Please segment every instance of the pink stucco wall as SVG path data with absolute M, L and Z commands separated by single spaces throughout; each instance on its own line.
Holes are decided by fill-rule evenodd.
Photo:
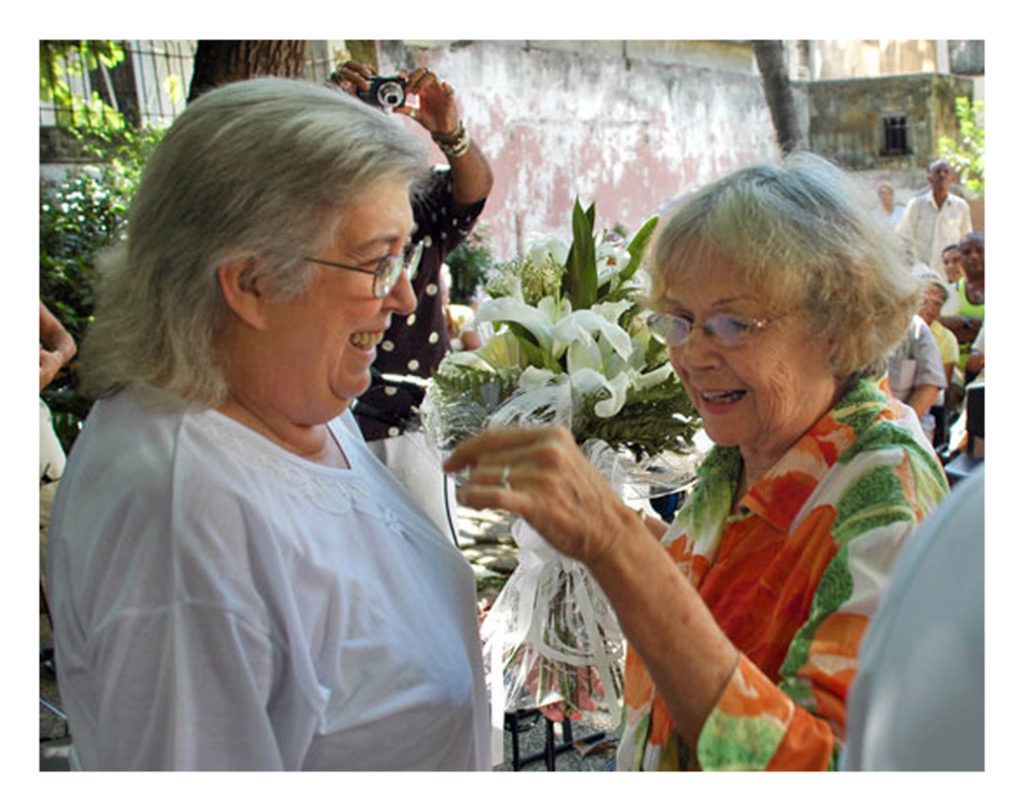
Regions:
M 425 64 L 454 86 L 468 130 L 490 160 L 496 180 L 481 221 L 489 226 L 489 240 L 499 260 L 520 252 L 535 234 L 550 233 L 568 241 L 572 200 L 578 195 L 585 205 L 596 201 L 598 228 L 622 224 L 632 231 L 665 202 L 744 164 L 772 157 L 776 151 L 770 118 L 756 71 L 711 68 L 626 56 L 610 42 L 580 43 L 578 49 L 528 47 L 521 41 L 478 41 L 460 46 L 418 46 L 394 43 L 381 49 L 381 72 Z

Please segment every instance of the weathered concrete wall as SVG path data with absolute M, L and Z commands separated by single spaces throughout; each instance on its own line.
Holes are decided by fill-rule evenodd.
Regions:
M 774 133 L 750 47 L 741 43 L 629 42 L 607 40 L 592 42 L 477 41 L 466 43 L 381 42 L 381 72 L 426 65 L 454 86 L 470 133 L 486 154 L 495 173 L 495 184 L 481 220 L 490 227 L 490 241 L 498 258 L 508 258 L 523 249 L 537 232 L 569 237 L 572 199 L 596 203 L 598 228 L 621 224 L 633 230 L 664 202 L 747 163 L 772 157 L 776 152 Z
M 955 97 L 961 96 L 973 97 L 973 80 L 947 75 L 925 74 L 920 75 L 812 82 L 805 85 L 809 108 L 809 142 L 811 150 L 827 155 L 845 167 L 854 170 L 884 169 L 888 171 L 923 170 L 937 153 L 939 138 L 943 135 L 956 136 L 958 126 L 955 113 Z M 900 156 L 881 156 L 883 133 L 882 117 L 888 115 L 906 115 L 908 125 L 908 138 L 911 154 Z
M 945 41 L 927 40 L 813 40 L 811 44 L 811 79 L 830 79 L 885 76 L 890 75 L 934 72 L 945 69 L 940 63 L 939 45 L 945 46 Z

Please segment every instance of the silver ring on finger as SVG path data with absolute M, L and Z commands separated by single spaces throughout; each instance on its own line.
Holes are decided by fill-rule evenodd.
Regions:
M 502 469 L 500 480 L 500 485 L 503 489 L 507 490 L 511 489 L 509 479 L 511 470 L 511 466 L 506 464 Z

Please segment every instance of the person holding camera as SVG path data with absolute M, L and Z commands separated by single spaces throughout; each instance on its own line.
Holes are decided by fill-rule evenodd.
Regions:
M 394 319 L 385 335 L 374 368 L 374 383 L 359 399 L 353 410 L 369 446 L 445 533 L 457 542 L 453 485 L 443 474 L 439 452 L 428 442 L 416 416 L 426 381 L 451 348 L 441 274 L 444 259 L 470 234 L 494 182 L 490 166 L 463 124 L 453 88 L 426 67 L 388 77 L 376 76 L 370 65 L 348 60 L 331 77 L 338 86 L 373 106 L 412 118 L 427 131 L 448 160 L 449 167 L 435 168 L 427 190 L 411 199 L 415 224 L 413 237 L 424 249 L 413 286 L 417 299 L 416 310 L 408 316 Z M 419 106 L 406 103 L 414 95 Z

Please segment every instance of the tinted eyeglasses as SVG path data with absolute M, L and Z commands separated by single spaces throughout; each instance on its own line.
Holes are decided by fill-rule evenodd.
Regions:
M 670 347 L 681 346 L 689 336 L 696 325 L 718 345 L 728 348 L 740 346 L 756 333 L 783 317 L 785 313 L 769 318 L 750 318 L 729 313 L 717 313 L 698 323 L 689 317 L 662 313 L 656 313 L 649 316 L 647 323 L 654 337 Z
M 367 268 L 306 256 L 301 257 L 306 261 L 331 267 L 359 272 L 373 275 L 373 295 L 377 298 L 385 298 L 397 282 L 404 270 L 411 281 L 415 278 L 423 252 L 422 241 L 408 247 L 403 254 L 389 254 L 381 257 L 373 268 Z

